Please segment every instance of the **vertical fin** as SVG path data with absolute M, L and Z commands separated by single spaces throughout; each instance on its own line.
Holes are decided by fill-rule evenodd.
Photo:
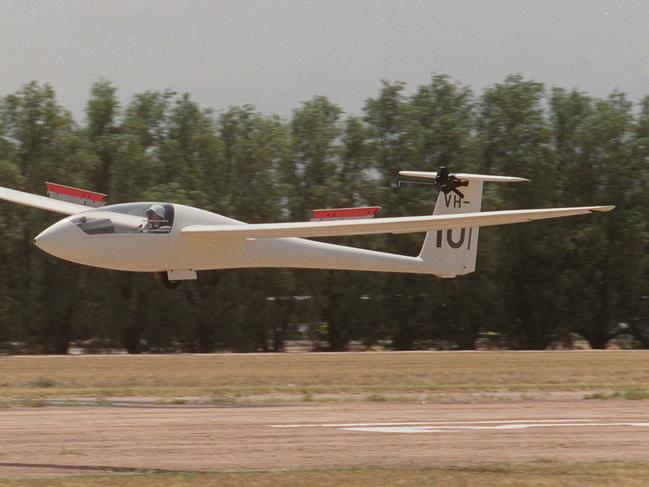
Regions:
M 476 266 L 479 226 L 453 229 L 437 230 L 427 232 L 419 257 L 430 267 L 431 273 L 444 278 L 449 278 L 473 272 Z M 483 179 L 470 179 L 462 182 L 461 186 L 450 189 L 440 190 L 433 214 L 440 215 L 477 212 L 481 211 Z
M 449 278 L 470 273 L 475 270 L 478 244 L 479 227 L 469 227 L 456 229 L 438 230 L 427 232 L 419 257 L 430 270 L 431 274 L 445 278 Z M 433 215 L 439 215 L 480 212 L 482 199 L 484 182 L 498 182 L 511 183 L 528 182 L 528 179 L 518 177 L 461 173 L 450 173 L 447 167 L 442 167 L 436 172 L 412 171 L 399 171 L 399 175 L 435 180 L 434 184 L 440 187 L 440 191 Z

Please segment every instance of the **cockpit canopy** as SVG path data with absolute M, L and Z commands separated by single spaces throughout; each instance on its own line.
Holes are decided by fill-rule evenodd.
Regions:
M 109 206 L 87 211 L 70 221 L 87 234 L 92 235 L 103 234 L 126 233 L 167 234 L 172 231 L 175 211 L 173 204 L 159 203 L 129 203 Z

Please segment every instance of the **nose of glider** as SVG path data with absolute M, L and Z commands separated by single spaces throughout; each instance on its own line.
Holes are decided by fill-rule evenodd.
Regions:
M 46 229 L 34 238 L 35 245 L 44 251 L 52 255 L 59 257 L 66 253 L 66 249 L 69 245 L 69 234 L 68 229 L 69 223 L 65 222 L 59 222 Z

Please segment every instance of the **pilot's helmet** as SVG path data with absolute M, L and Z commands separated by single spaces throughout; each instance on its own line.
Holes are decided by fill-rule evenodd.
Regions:
M 158 204 L 154 204 L 147 209 L 146 214 L 147 218 L 151 218 L 153 215 L 157 215 L 160 219 L 164 220 L 165 218 L 165 210 L 163 206 Z

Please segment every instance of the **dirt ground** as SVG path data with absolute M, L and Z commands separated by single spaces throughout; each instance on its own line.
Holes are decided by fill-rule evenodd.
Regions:
M 0 478 L 120 472 L 166 471 L 255 470 L 309 467 L 315 468 L 376 466 L 391 467 L 443 465 L 471 465 L 484 463 L 636 461 L 649 461 L 649 411 L 646 401 L 607 400 L 603 401 L 540 401 L 536 400 L 464 404 L 380 402 L 372 403 L 336 403 L 262 406 L 174 406 L 130 405 L 122 407 L 61 407 L 0 409 Z

